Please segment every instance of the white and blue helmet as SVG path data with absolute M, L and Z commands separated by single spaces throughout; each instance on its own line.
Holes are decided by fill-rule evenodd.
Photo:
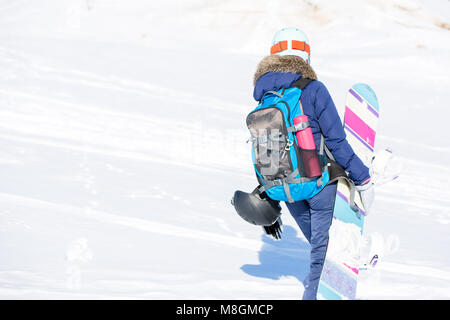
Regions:
M 288 27 L 280 30 L 274 35 L 272 42 L 271 51 L 271 55 L 292 55 L 301 57 L 304 60 L 309 63 L 310 61 L 310 49 L 309 40 L 304 32 L 297 28 L 293 27 Z

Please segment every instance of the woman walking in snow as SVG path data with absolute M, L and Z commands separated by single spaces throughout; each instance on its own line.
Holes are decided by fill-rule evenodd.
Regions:
M 313 80 L 304 88 L 300 99 L 304 112 L 308 116 L 316 147 L 320 144 L 322 134 L 326 146 L 338 164 L 348 172 L 350 179 L 354 181 L 356 188 L 360 192 L 364 207 L 368 211 L 373 201 L 374 196 L 373 185 L 369 174 L 369 170 L 357 156 L 347 141 L 340 117 L 329 93 L 324 84 L 318 80 L 316 74 L 310 64 L 310 51 L 309 40 L 303 32 L 296 28 L 284 28 L 277 32 L 274 37 L 271 49 L 271 55 L 264 58 L 258 65 L 254 78 L 254 99 L 260 102 L 266 92 L 289 88 L 301 78 Z M 304 282 L 305 290 L 302 299 L 316 299 L 317 291 L 326 253 L 328 241 L 328 232 L 331 224 L 337 185 L 336 181 L 328 184 L 316 195 L 309 199 L 298 201 L 292 203 L 286 202 L 287 207 L 311 246 L 310 259 L 310 271 Z

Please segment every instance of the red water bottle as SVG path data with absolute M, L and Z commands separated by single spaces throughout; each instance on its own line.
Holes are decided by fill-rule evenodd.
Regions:
M 311 128 L 308 124 L 308 118 L 305 114 L 300 116 L 294 117 L 293 121 L 295 126 L 299 126 L 299 130 L 296 131 L 296 136 L 300 151 L 300 157 L 302 161 L 306 177 L 312 178 L 321 176 L 322 172 Z

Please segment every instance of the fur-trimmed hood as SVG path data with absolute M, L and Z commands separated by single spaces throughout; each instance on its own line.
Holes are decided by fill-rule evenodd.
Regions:
M 289 55 L 284 56 L 276 55 L 271 55 L 265 57 L 258 65 L 254 77 L 254 86 L 261 76 L 269 72 L 277 72 L 288 73 L 301 74 L 303 78 L 307 78 L 317 80 L 316 74 L 310 65 L 302 59 L 298 57 Z

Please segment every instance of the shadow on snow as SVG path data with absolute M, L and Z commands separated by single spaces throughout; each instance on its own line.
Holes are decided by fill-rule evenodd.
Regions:
M 310 246 L 307 241 L 297 236 L 297 232 L 293 227 L 284 225 L 284 229 L 281 236 L 281 240 L 277 241 L 265 234 L 262 235 L 263 245 L 259 253 L 259 265 L 245 264 L 241 268 L 244 272 L 252 276 L 272 279 L 277 280 L 284 276 L 292 276 L 297 278 L 302 284 L 309 270 L 310 256 Z

